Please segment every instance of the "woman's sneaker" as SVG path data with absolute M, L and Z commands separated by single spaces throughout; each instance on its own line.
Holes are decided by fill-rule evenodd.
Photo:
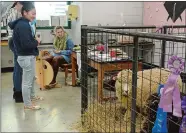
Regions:
M 45 100 L 44 99 L 43 97 L 35 96 L 33 97 L 31 97 L 31 101 Z
M 31 106 L 24 106 L 24 109 L 27 110 L 38 110 L 42 108 L 38 105 L 33 105 Z

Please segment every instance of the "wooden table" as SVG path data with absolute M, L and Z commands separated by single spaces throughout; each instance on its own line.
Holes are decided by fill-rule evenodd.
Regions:
M 116 70 L 131 69 L 132 69 L 132 61 L 120 61 L 104 62 L 100 62 L 90 59 L 88 63 L 90 67 L 91 67 L 97 70 L 98 72 L 98 100 L 101 101 L 105 99 L 106 99 L 103 95 L 103 85 L 104 73 L 107 72 Z M 75 86 L 75 68 L 77 64 L 76 63 L 77 57 L 75 52 L 73 52 L 71 56 L 72 62 L 72 85 Z M 142 62 L 139 62 L 138 65 L 138 71 L 141 71 L 142 69 Z

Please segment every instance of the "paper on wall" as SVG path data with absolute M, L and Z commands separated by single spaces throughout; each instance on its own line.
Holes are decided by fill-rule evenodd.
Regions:
M 60 17 L 58 16 L 51 16 L 51 26 L 59 26 L 60 24 Z
M 78 9 L 79 9 L 77 5 L 69 5 L 68 8 L 68 18 L 71 20 L 77 19 L 78 17 Z
M 61 16 L 59 17 L 60 21 L 60 26 L 65 26 L 66 22 L 66 16 Z

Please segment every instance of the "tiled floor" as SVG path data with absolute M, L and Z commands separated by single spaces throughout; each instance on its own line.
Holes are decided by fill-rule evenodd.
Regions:
M 21 103 L 15 103 L 12 97 L 12 73 L 11 72 L 7 73 L 2 73 L 1 76 L 1 91 L 2 96 L 1 105 L 1 132 L 74 132 L 76 131 L 71 129 L 71 125 L 75 122 L 80 118 L 80 101 L 80 88 L 76 87 L 66 86 L 64 86 L 64 77 L 61 72 L 58 75 L 58 80 L 63 84 L 62 88 L 56 88 L 51 90 L 45 91 L 41 91 L 37 88 L 39 88 L 36 83 L 35 85 L 36 91 L 39 96 L 43 96 L 45 98 L 44 100 L 39 102 L 38 104 L 40 104 L 42 108 L 41 110 L 37 111 L 24 111 L 23 108 L 23 104 Z

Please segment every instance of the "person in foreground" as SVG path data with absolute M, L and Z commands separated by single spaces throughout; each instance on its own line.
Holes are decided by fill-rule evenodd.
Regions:
M 17 60 L 19 64 L 23 70 L 22 85 L 22 93 L 24 105 L 24 109 L 40 109 L 40 106 L 35 105 L 31 102 L 34 100 L 42 99 L 42 98 L 35 95 L 34 85 L 35 75 L 35 64 L 36 58 L 34 57 L 38 56 L 39 52 L 38 48 L 36 47 L 39 45 L 40 41 L 40 39 L 36 37 L 36 40 L 33 35 L 30 24 L 35 18 L 36 16 L 36 12 L 35 8 L 33 4 L 24 4 L 21 11 L 22 17 L 12 22 L 8 23 L 9 26 L 12 30 L 13 28 L 13 37 L 14 47 L 16 52 L 18 56 L 18 58 Z
M 55 34 L 54 41 L 53 46 L 54 44 L 54 49 L 50 56 L 46 57 L 44 57 L 45 60 L 51 64 L 54 72 L 53 80 L 51 81 L 50 85 L 47 85 L 46 88 L 52 88 L 57 86 L 57 84 L 56 79 L 59 68 L 62 64 L 67 64 L 71 62 L 71 58 L 70 58 L 74 45 L 74 44 L 70 38 L 69 40 L 68 34 L 67 34 L 62 26 L 56 26 L 54 30 Z
M 22 93 L 22 86 L 21 88 L 22 82 L 22 69 L 18 63 L 17 60 L 18 57 L 15 50 L 12 38 L 13 31 L 12 30 L 9 26 L 7 26 L 8 36 L 8 42 L 10 50 L 13 52 L 14 56 L 14 63 L 13 80 L 13 85 L 14 85 L 13 89 L 14 93 L 13 92 L 13 97 L 16 103 L 18 103 L 23 102 Z M 21 17 L 22 17 L 21 12 L 21 10 L 24 4 L 31 4 L 31 2 L 27 1 L 29 2 L 19 1 L 15 1 L 13 5 L 9 11 L 9 16 L 8 14 L 7 21 L 8 23 L 13 21 Z M 36 21 L 35 20 L 31 22 L 30 23 L 33 33 L 34 36 L 35 32 L 34 34 L 35 25 Z

